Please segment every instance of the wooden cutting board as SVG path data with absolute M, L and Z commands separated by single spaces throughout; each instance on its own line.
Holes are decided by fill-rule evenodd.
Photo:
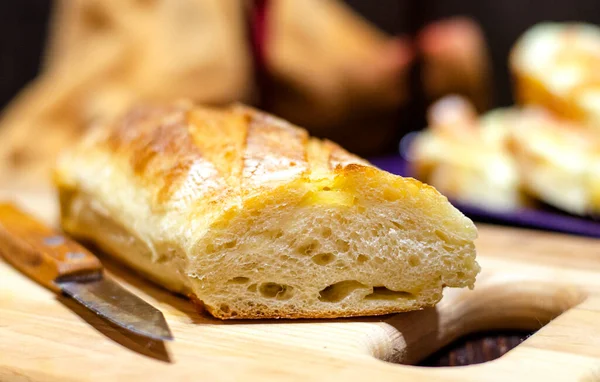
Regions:
M 58 297 L 27 278 L 0 260 L 0 381 L 261 381 L 294 381 L 323 380 L 368 381 L 438 380 L 443 381 L 600 381 L 600 240 L 481 225 L 477 244 L 479 261 L 483 268 L 474 290 L 448 290 L 437 308 L 382 317 L 319 321 L 255 321 L 222 322 L 198 313 L 189 302 L 147 282 L 106 259 L 105 265 L 122 284 L 164 312 L 176 340 L 165 344 L 134 336 L 98 318 L 69 299 Z M 494 329 L 540 329 L 537 333 L 499 359 L 482 364 L 463 367 L 433 368 L 409 366 L 461 336 L 473 332 Z M 55 209 L 41 201 L 24 206 L 47 220 L 53 220 Z

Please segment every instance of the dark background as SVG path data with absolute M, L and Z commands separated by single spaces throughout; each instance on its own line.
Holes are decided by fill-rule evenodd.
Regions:
M 487 39 L 493 62 L 494 79 L 493 88 L 494 106 L 505 106 L 512 102 L 510 79 L 507 68 L 507 58 L 509 50 L 519 36 L 530 26 L 541 21 L 570 21 L 579 20 L 600 24 L 600 0 L 549 1 L 545 0 L 397 0 L 344 0 L 354 9 L 390 34 L 412 34 L 427 22 L 453 16 L 470 16 L 481 24 Z M 29 81 L 37 74 L 38 69 L 46 37 L 46 33 L 52 0 L 0 0 L 0 108 L 4 107 L 11 98 Z
M 45 0 L 0 0 L 0 107 L 4 107 L 11 98 L 15 96 L 18 91 L 37 74 L 45 40 L 49 13 L 51 6 L 51 1 Z
M 494 106 L 506 106 L 512 104 L 511 85 L 507 64 L 509 51 L 519 36 L 527 29 L 538 22 L 547 21 L 584 21 L 600 25 L 600 1 L 596 0 L 460 0 L 381 0 L 374 1 L 363 0 L 346 0 L 345 2 L 376 24 L 382 29 L 391 34 L 414 33 L 423 25 L 432 21 L 454 16 L 468 16 L 480 23 L 486 37 L 493 64 L 494 80 L 493 84 Z

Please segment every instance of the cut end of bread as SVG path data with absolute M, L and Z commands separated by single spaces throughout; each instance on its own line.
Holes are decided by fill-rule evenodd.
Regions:
M 338 176 L 310 183 L 299 181 L 274 190 L 268 195 L 249 199 L 243 209 L 234 209 L 213 225 L 210 237 L 196 244 L 197 255 L 191 268 L 197 270 L 190 274 L 194 293 L 212 315 L 221 318 L 322 318 L 385 314 L 413 310 L 435 305 L 441 298 L 443 287 L 473 287 L 479 267 L 475 260 L 474 240 L 476 235 L 474 225 L 457 211 L 436 191 L 413 180 L 396 177 L 373 168 L 352 165 L 338 171 Z

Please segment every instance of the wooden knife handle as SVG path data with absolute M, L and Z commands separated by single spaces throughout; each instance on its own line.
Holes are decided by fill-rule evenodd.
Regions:
M 100 276 L 102 271 L 102 265 L 98 259 L 82 246 L 60 233 L 51 229 L 11 204 L 0 203 L 0 255 L 20 270 L 43 285 L 55 291 L 60 291 L 55 281 L 60 278 L 74 277 L 79 275 L 92 276 Z

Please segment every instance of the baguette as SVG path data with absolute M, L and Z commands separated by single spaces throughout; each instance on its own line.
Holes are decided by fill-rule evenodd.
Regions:
M 92 128 L 79 143 L 61 155 L 53 174 L 60 198 L 62 228 L 71 235 L 94 244 L 172 291 L 186 294 L 217 318 L 325 318 L 384 314 L 418 309 L 438 303 L 444 287 L 473 287 L 479 270 L 475 250 L 476 227 L 436 190 L 413 179 L 392 175 L 349 153 L 333 143 L 309 137 L 306 131 L 258 110 L 241 105 L 219 108 L 198 107 L 186 102 L 135 107 L 114 122 Z

